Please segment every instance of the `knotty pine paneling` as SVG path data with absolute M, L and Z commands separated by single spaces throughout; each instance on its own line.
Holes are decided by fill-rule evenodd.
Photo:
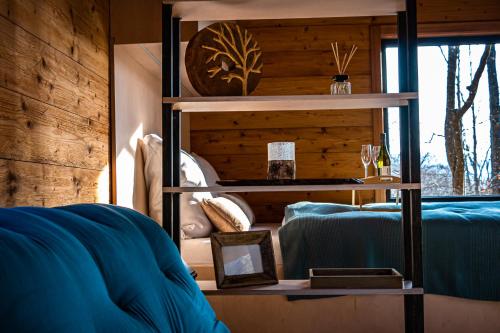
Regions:
M 207 113 L 192 113 L 190 120 L 192 135 L 196 135 L 193 131 L 204 130 L 210 130 L 214 131 L 230 129 L 263 129 L 286 128 L 325 127 L 350 126 L 351 127 L 370 126 L 372 122 L 371 110 L 320 110 L 322 111 L 276 112 L 259 112 Z
M 267 147 L 262 144 L 263 140 L 274 141 L 291 141 L 295 142 L 296 153 L 315 153 L 320 152 L 324 153 L 335 152 L 358 152 L 361 145 L 372 140 L 372 128 L 368 126 L 364 127 L 358 127 L 353 132 L 353 127 L 345 126 L 343 127 L 317 127 L 295 128 L 256 129 L 234 130 L 208 131 L 195 131 L 192 135 L 195 143 L 190 147 L 195 151 L 205 152 L 205 155 L 218 155 L 234 153 L 246 155 L 249 154 L 267 154 Z
M 283 95 L 314 94 L 318 92 L 321 88 L 322 92 L 330 90 L 331 75 L 319 76 L 288 77 L 262 77 L 257 88 L 253 94 L 256 95 Z M 355 86 L 357 91 L 370 91 L 371 85 L 370 79 L 372 75 L 366 74 L 357 74 L 351 81 L 352 85 Z
M 208 159 L 224 179 L 253 178 L 265 178 L 267 170 L 267 142 L 288 140 L 296 142 L 297 178 L 360 177 L 364 175 L 359 153 L 361 145 L 373 141 L 373 110 L 332 110 L 325 111 L 219 113 L 191 114 L 191 149 Z M 349 68 L 354 93 L 369 93 L 372 88 L 370 53 L 370 18 L 349 20 L 341 19 L 246 21 L 240 23 L 253 33 L 261 46 L 263 53 L 263 78 L 253 95 L 328 94 L 331 77 L 337 72 L 329 42 L 338 40 L 341 46 L 349 47 L 354 43 L 360 47 Z M 244 194 L 257 214 L 257 222 L 280 222 L 283 217 L 283 209 L 287 204 L 304 200 L 351 203 L 351 192 L 332 192 L 328 193 L 270 193 Z M 367 196 L 372 197 L 374 193 L 368 192 Z
M 41 206 L 53 206 L 83 202 L 109 202 L 109 85 L 108 60 L 109 0 L 0 0 L 0 206 L 34 205 Z
M 358 50 L 370 50 L 370 45 L 366 34 L 368 33 L 366 25 L 334 25 L 341 28 L 333 29 L 331 25 L 316 25 L 292 26 L 250 27 L 251 23 L 246 22 L 241 25 L 247 25 L 247 28 L 251 29 L 260 46 L 268 52 L 278 52 L 282 51 L 286 52 L 297 51 L 325 51 L 325 45 L 329 46 L 332 41 L 338 41 L 340 47 L 349 47 L 354 43 L 358 46 Z M 278 28 L 279 34 L 272 33 Z
M 330 76 L 336 72 L 336 66 L 334 62 L 331 49 L 319 51 L 314 50 L 308 51 L 289 51 L 271 52 L 263 54 L 263 77 L 275 77 L 284 78 L 288 77 L 307 76 L 311 77 L 322 76 Z M 355 57 L 352 58 L 349 68 L 349 73 L 353 78 L 357 75 L 370 75 L 369 58 L 369 50 L 358 50 Z M 324 85 L 317 86 L 317 91 L 324 93 L 329 93 L 329 89 L 325 89 Z M 353 85 L 354 92 L 361 93 L 360 88 Z M 324 44 L 330 46 L 329 42 Z M 301 66 L 300 64 L 306 64 Z
M 296 170 L 297 178 L 337 178 L 354 177 L 353 174 L 362 175 L 362 166 L 358 152 L 326 153 L 318 152 L 316 153 L 296 153 L 296 162 L 297 166 Z M 205 155 L 219 173 L 222 179 L 239 179 L 243 173 L 245 178 L 260 179 L 267 177 L 267 153 L 265 154 L 244 154 L 214 155 Z

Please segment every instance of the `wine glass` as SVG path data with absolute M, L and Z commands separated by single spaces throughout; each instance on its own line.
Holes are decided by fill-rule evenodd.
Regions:
M 382 146 L 374 145 L 372 148 L 371 158 L 375 169 L 377 170 L 377 162 L 381 147 Z
M 364 166 L 365 172 L 365 178 L 369 177 L 368 176 L 368 166 L 370 165 L 371 161 L 372 145 L 370 144 L 366 144 L 368 145 L 362 145 L 361 154 L 361 160 Z

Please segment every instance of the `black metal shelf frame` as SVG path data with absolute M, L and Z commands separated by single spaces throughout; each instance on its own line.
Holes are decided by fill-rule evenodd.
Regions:
M 404 268 L 404 280 L 411 280 L 415 288 L 423 288 L 422 257 L 421 189 L 415 190 L 402 190 L 402 229 Z M 406 11 L 398 12 L 398 20 L 399 76 L 400 92 L 418 92 L 418 85 L 416 0 L 406 0 Z M 180 97 L 180 18 L 172 17 L 172 4 L 162 4 L 162 97 Z M 420 157 L 418 100 L 410 100 L 409 105 L 400 107 L 401 178 L 403 183 L 420 183 Z M 162 113 L 162 133 L 163 139 L 162 164 L 162 187 L 180 187 L 181 125 L 181 110 L 174 110 L 172 104 L 163 102 Z M 172 238 L 180 251 L 180 193 L 173 193 L 163 192 L 163 228 Z M 423 295 L 404 295 L 405 332 L 419 333 L 424 331 L 424 318 Z

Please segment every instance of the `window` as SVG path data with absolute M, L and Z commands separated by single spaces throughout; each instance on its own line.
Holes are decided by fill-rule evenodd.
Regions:
M 500 68 L 499 56 L 494 55 L 500 52 L 500 37 L 491 40 L 471 41 L 448 39 L 420 40 L 418 49 L 419 77 L 420 130 L 422 193 L 423 197 L 464 196 L 500 196 L 500 110 L 498 104 L 498 72 Z M 384 81 L 385 92 L 398 92 L 398 52 L 396 44 L 389 42 L 383 47 Z M 389 137 L 389 146 L 393 162 L 393 171 L 399 172 L 400 149 L 399 144 L 399 108 L 388 108 L 385 113 L 385 127 Z M 476 90 L 470 87 L 482 59 L 486 61 L 477 88 L 476 94 L 470 107 L 466 108 L 470 93 Z M 485 47 L 491 45 L 490 57 L 486 58 Z M 447 105 L 454 107 L 447 111 Z

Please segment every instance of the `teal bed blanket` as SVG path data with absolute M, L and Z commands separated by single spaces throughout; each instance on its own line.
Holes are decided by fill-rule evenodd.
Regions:
M 288 206 L 285 210 L 285 221 L 279 232 L 281 250 L 283 258 L 284 274 L 286 279 L 308 279 L 308 268 L 335 267 L 393 267 L 402 273 L 403 269 L 401 212 L 391 212 L 386 210 L 399 208 L 393 204 L 373 205 L 364 206 L 362 211 L 352 206 L 324 203 L 301 202 Z M 423 203 L 422 208 L 424 288 L 426 293 L 445 295 L 474 299 L 500 301 L 500 202 L 448 202 L 446 203 Z
M 165 231 L 151 219 L 132 210 L 115 206 L 82 204 L 55 208 L 22 207 L 9 209 L 0 209 L 0 332 L 75 333 L 141 333 L 202 332 L 225 333 L 229 331 L 225 325 L 217 319 L 214 312 L 183 263 L 176 247 Z

